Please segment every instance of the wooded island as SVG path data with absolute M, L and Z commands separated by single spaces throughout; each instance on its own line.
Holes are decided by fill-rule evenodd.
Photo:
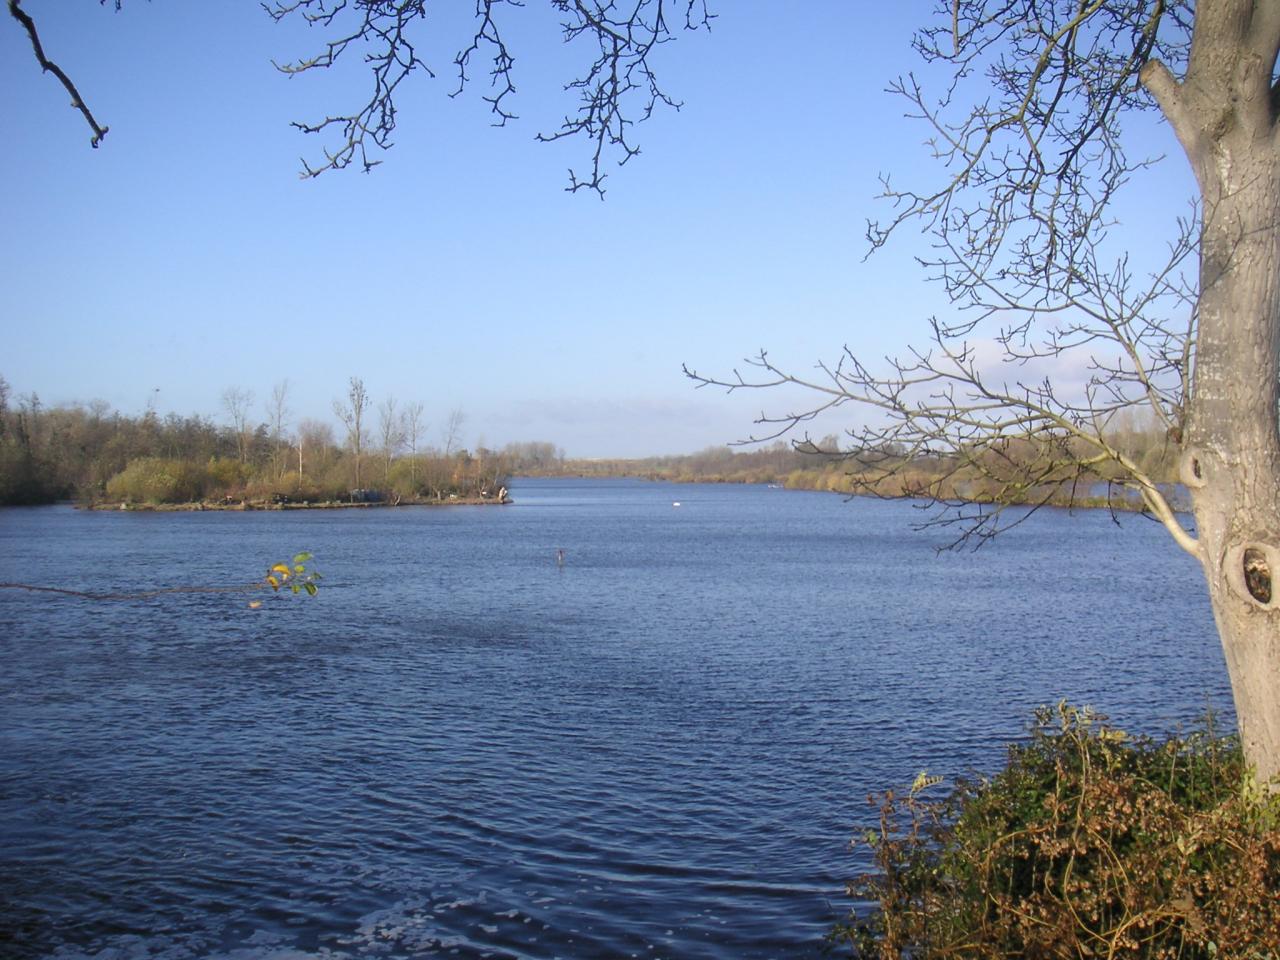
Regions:
M 694 454 L 636 459 L 570 459 L 550 441 L 510 443 L 497 450 L 478 445 L 470 450 L 459 443 L 463 415 L 455 409 L 446 419 L 438 444 L 428 444 L 421 404 L 399 409 L 393 400 L 378 405 L 376 429 L 367 428 L 370 404 L 358 378 L 335 411 L 348 433 L 342 443 L 329 423 L 307 419 L 288 423 L 283 387 L 277 387 L 264 422 L 254 423 L 245 391 L 227 391 L 228 423 L 197 415 L 123 415 L 102 402 L 45 407 L 34 394 L 12 398 L 7 382 L 0 378 L 0 504 L 17 505 L 72 500 L 98 509 L 275 509 L 505 502 L 510 476 L 623 476 L 682 482 L 762 483 L 795 489 L 989 503 L 1043 503 L 1084 506 L 1126 506 L 1123 490 L 1108 490 L 1106 471 L 1082 472 L 1065 450 L 1021 440 L 965 455 L 906 454 L 892 448 L 841 451 L 840 438 L 740 447 L 712 447 Z M 1129 456 L 1162 481 L 1177 479 L 1173 446 L 1159 430 L 1135 420 L 1115 426 Z

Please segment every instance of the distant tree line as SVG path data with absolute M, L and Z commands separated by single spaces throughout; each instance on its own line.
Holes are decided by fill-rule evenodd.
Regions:
M 823 470 L 832 464 L 833 458 L 826 454 L 815 455 L 799 451 L 787 442 L 779 441 L 768 446 L 738 449 L 727 446 L 712 446 L 692 454 L 660 456 L 636 459 L 569 459 L 537 473 L 591 477 L 627 476 L 675 482 L 746 483 L 782 483 L 793 474 Z M 833 437 L 822 442 L 831 444 L 828 450 L 835 450 Z
M 287 381 L 276 384 L 263 408 L 256 407 L 253 392 L 236 387 L 223 392 L 224 424 L 200 415 L 159 414 L 150 407 L 140 417 L 121 414 L 102 401 L 47 408 L 35 393 L 16 397 L 5 379 L 0 376 L 0 505 L 40 504 L 69 499 L 91 502 L 151 504 L 221 501 L 256 502 L 310 502 L 368 500 L 415 502 L 495 498 L 513 472 L 538 471 L 564 457 L 551 443 L 516 443 L 498 451 L 478 445 L 468 450 L 462 443 L 463 412 L 455 408 L 444 417 L 438 444 L 432 443 L 423 404 L 400 404 L 391 396 L 374 405 L 360 378 L 352 378 L 346 396 L 334 403 L 347 435 L 337 438 L 332 424 L 314 419 L 292 420 Z
M 1096 499 L 1096 485 L 1109 479 L 1104 468 L 1081 474 L 1068 452 L 1015 439 L 974 451 L 909 457 L 891 445 L 849 452 L 835 435 L 794 444 L 779 441 L 754 448 L 711 447 L 694 454 L 633 459 L 570 459 L 549 441 L 511 443 L 498 450 L 463 446 L 464 412 L 450 409 L 434 433 L 422 403 L 402 403 L 390 395 L 375 404 L 361 379 L 355 376 L 333 406 L 344 435 L 339 438 L 330 422 L 291 416 L 288 381 L 276 384 L 260 409 L 252 391 L 231 387 L 221 395 L 226 422 L 149 410 L 140 416 L 124 416 L 102 401 L 46 408 L 35 394 L 15 396 L 0 376 L 0 504 L 38 504 L 64 499 L 119 503 L 183 503 L 219 500 L 317 502 L 363 499 L 414 502 L 493 498 L 512 476 L 635 476 L 680 482 L 766 483 L 792 488 L 894 496 L 926 496 L 978 502 L 1014 497 L 1024 502 L 1088 502 Z M 1130 458 L 1155 478 L 1172 482 L 1177 472 L 1171 441 L 1154 425 L 1125 410 L 1111 430 Z M 1025 484 L 1028 464 L 1037 464 L 1038 483 Z
M 1006 502 L 1130 506 L 1120 500 L 1120 487 L 1108 488 L 1108 465 L 1099 463 L 1095 469 L 1081 469 L 1077 452 L 1013 438 L 1002 444 L 935 454 L 908 451 L 892 443 L 850 450 L 835 435 L 790 444 L 781 440 L 755 447 L 714 446 L 693 454 L 635 459 L 578 459 L 562 461 L 541 472 L 593 477 L 630 476 L 677 482 L 756 483 L 803 489 L 893 497 L 934 497 L 940 500 L 984 503 Z M 1111 428 L 1117 446 L 1159 482 L 1171 483 L 1177 480 L 1176 448 L 1162 430 L 1133 411 L 1125 410 Z

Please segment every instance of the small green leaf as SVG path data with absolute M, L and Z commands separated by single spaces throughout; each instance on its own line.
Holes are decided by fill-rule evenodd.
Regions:
M 301 564 L 312 559 L 312 554 L 308 552 L 297 553 L 293 558 L 293 562 L 296 564 Z
M 317 588 L 314 583 L 309 581 L 304 584 L 304 587 L 309 595 L 315 596 L 317 592 Z

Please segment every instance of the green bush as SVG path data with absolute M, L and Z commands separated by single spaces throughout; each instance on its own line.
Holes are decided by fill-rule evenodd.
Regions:
M 389 473 L 388 484 L 388 493 L 392 496 L 399 496 L 408 500 L 424 496 L 424 485 L 425 477 L 422 464 L 423 457 L 412 458 L 404 457 L 394 462 Z
M 245 485 L 249 478 L 249 470 L 247 466 L 234 459 L 214 457 L 210 459 L 205 469 L 208 494 L 222 496 L 235 494 Z
M 926 798 L 935 781 L 921 776 L 906 794 L 889 793 L 878 799 L 879 823 L 865 835 L 877 869 L 849 884 L 852 897 L 877 909 L 837 927 L 832 939 L 860 958 L 1092 958 L 1096 957 L 1277 960 L 1280 956 L 1280 794 L 1264 792 L 1251 778 L 1235 738 L 1216 738 L 1210 724 L 1189 736 L 1161 741 L 1126 735 L 1090 712 L 1064 705 L 1038 712 L 1028 742 L 1011 747 L 1006 769 L 991 778 L 960 782 L 944 799 Z
M 124 470 L 112 477 L 107 483 L 106 492 L 108 500 L 138 503 L 186 503 L 201 500 L 208 482 L 207 474 L 202 466 L 189 461 L 150 457 L 131 460 Z
M 300 480 L 297 474 L 289 474 L 277 480 L 262 483 L 252 489 L 257 498 L 265 500 L 272 499 L 281 494 L 293 503 L 310 503 L 345 500 L 349 495 L 349 488 L 344 484 L 332 482 L 325 484 L 306 478 Z

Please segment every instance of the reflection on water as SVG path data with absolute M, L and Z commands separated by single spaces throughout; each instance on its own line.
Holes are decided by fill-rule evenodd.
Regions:
M 994 766 L 1035 705 L 1065 697 L 1093 704 L 1123 723 L 1158 732 L 1230 699 L 1199 572 L 1156 525 L 1129 517 L 1119 529 L 1104 514 L 1048 512 L 978 553 L 936 555 L 930 535 L 910 532 L 910 506 L 749 487 L 688 487 L 625 481 L 521 481 L 512 507 L 232 514 L 84 514 L 64 507 L 0 511 L 0 578 L 100 590 L 195 582 L 241 582 L 276 557 L 310 549 L 326 579 L 320 596 L 246 608 L 244 598 L 200 594 L 112 604 L 0 592 L 0 954 L 17 957 L 170 958 L 209 957 L 789 957 L 817 955 L 829 924 L 844 911 L 842 880 L 859 868 L 846 847 L 870 791 L 907 781 L 922 767 L 946 774 Z

